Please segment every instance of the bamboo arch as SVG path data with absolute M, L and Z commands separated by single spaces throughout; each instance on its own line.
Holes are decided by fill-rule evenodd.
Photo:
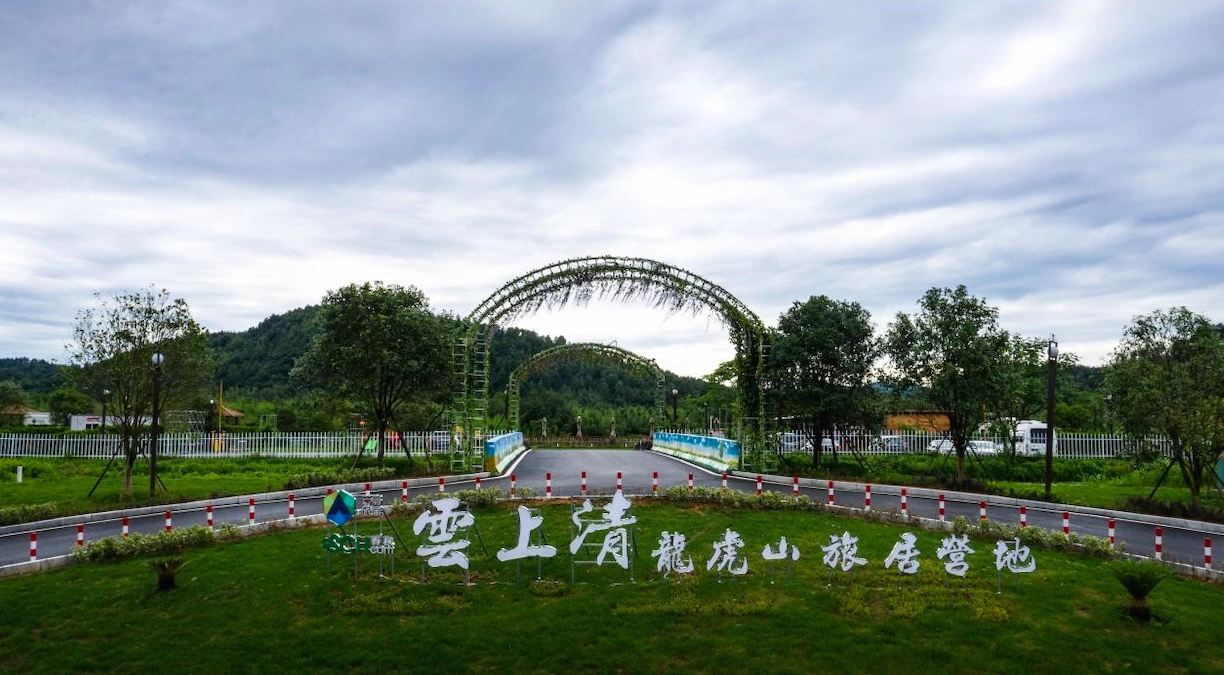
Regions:
M 597 256 L 564 260 L 531 271 L 508 282 L 492 294 L 467 317 L 455 347 L 454 361 L 456 389 L 450 418 L 453 430 L 464 437 L 464 451 L 455 454 L 455 468 L 469 469 L 480 464 L 483 451 L 481 439 L 487 425 L 489 346 L 499 327 L 544 307 L 559 308 L 569 304 L 586 305 L 593 298 L 627 301 L 642 300 L 670 313 L 712 311 L 727 328 L 736 351 L 735 361 L 737 400 L 733 429 L 742 446 L 743 468 L 766 468 L 771 455 L 764 450 L 769 421 L 763 389 L 769 348 L 767 328 L 753 311 L 721 287 L 685 269 L 644 258 Z

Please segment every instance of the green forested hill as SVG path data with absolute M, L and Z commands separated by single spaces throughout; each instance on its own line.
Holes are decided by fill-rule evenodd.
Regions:
M 308 306 L 269 317 L 256 326 L 242 332 L 220 332 L 209 335 L 216 365 L 216 379 L 228 388 L 237 388 L 251 395 L 270 398 L 282 398 L 293 394 L 289 374 L 296 360 L 308 347 L 314 334 L 314 317 L 318 310 L 318 306 Z
M 48 395 L 67 380 L 62 371 L 62 367 L 44 360 L 21 357 L 19 358 L 0 358 L 0 382 L 10 381 L 16 383 L 26 394 Z

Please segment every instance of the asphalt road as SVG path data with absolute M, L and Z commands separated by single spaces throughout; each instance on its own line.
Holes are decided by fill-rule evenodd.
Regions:
M 694 486 L 721 487 L 722 476 L 657 453 L 625 450 L 535 450 L 527 454 L 503 476 L 482 480 L 483 485 L 509 491 L 512 473 L 517 486 L 531 488 L 537 496 L 544 497 L 549 476 L 553 497 L 582 496 L 582 473 L 586 472 L 586 494 L 595 497 L 614 493 L 619 475 L 625 495 L 651 495 L 656 471 L 659 489 L 687 485 L 691 474 Z M 1219 526 L 1189 524 L 1185 526 L 1163 526 L 1163 560 L 1202 566 L 1204 538 L 1221 531 Z M 249 520 L 249 500 L 213 507 L 213 526 L 229 523 L 237 525 L 288 518 L 288 497 L 276 497 L 257 500 L 254 521 Z M 1134 555 L 1153 556 L 1155 526 L 1132 514 L 1114 513 L 1116 541 Z M 38 558 L 68 555 L 78 542 L 76 523 L 37 529 Z M 30 561 L 30 526 L 0 534 L 0 567 Z M 1070 507 L 1069 532 L 1106 538 L 1110 514 L 1091 514 L 1088 510 Z M 980 500 L 990 497 L 947 493 L 944 505 L 946 521 L 961 516 L 974 523 L 979 518 Z M 1028 507 L 1027 526 L 1058 530 L 1063 528 L 1062 508 L 1043 505 Z M 207 514 L 204 504 L 170 506 L 174 528 L 206 524 Z M 123 532 L 121 514 L 112 514 L 85 524 L 86 542 Z M 865 507 L 866 486 L 838 482 L 834 495 L 834 504 L 858 509 Z M 932 519 L 940 517 L 938 497 L 907 494 L 907 514 Z M 129 532 L 149 534 L 166 529 L 164 508 L 155 513 L 130 516 Z M 901 499 L 897 488 L 873 487 L 871 509 L 900 511 Z M 1018 507 L 991 504 L 986 508 L 989 520 L 1015 526 L 1021 522 Z M 302 516 L 322 513 L 322 494 L 297 496 L 294 502 L 295 515 Z M 828 487 L 822 483 L 814 487 L 804 486 L 800 491 L 814 501 L 828 502 Z M 728 476 L 726 485 L 733 490 L 756 491 L 756 480 Z M 387 505 L 400 499 L 403 491 L 396 485 L 375 490 Z M 790 494 L 794 488 L 790 482 L 779 484 L 765 482 L 761 489 Z M 439 493 L 436 482 L 409 490 L 409 496 Z M 473 488 L 474 480 L 446 482 L 447 491 Z M 347 486 L 349 490 L 360 494 L 362 486 Z M 1214 536 L 1224 542 L 1224 533 Z

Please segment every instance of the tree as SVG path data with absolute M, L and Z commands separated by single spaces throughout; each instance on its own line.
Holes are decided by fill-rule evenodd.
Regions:
M 969 439 L 985 419 L 990 405 L 1006 398 L 1013 383 L 1009 358 L 1013 337 L 998 326 L 996 309 L 969 295 L 965 286 L 960 285 L 953 289 L 931 288 L 919 301 L 919 312 L 912 317 L 900 312 L 885 336 L 885 351 L 891 359 L 895 384 L 899 389 L 921 388 L 927 401 L 947 414 L 949 421 L 949 435 L 956 453 L 957 481 L 965 481 L 964 461 Z
M 72 342 L 68 346 L 71 362 L 80 367 L 73 372 L 79 387 L 100 399 L 103 388 L 111 390 L 112 412 L 108 411 L 120 436 L 120 447 L 124 455 L 123 496 L 132 496 L 132 473 L 135 462 L 144 445 L 152 406 L 153 371 L 152 355 L 159 351 L 163 356 L 160 412 L 187 405 L 207 383 L 212 373 L 211 353 L 206 332 L 192 318 L 188 304 L 182 299 L 171 299 L 167 290 L 155 291 L 151 289 L 105 297 L 95 293 L 99 306 L 78 312 Z
M 311 345 L 295 366 L 295 375 L 312 386 L 332 389 L 361 403 L 373 416 L 378 437 L 377 457 L 380 464 L 384 462 L 386 431 L 401 405 L 410 398 L 427 399 L 442 392 L 449 380 L 452 319 L 431 313 L 424 293 L 417 288 L 368 282 L 360 285 L 352 284 L 328 293 L 317 313 L 318 331 Z
M 871 417 L 873 394 L 871 379 L 873 366 L 880 353 L 880 344 L 874 335 L 869 312 L 857 303 L 836 301 L 822 295 L 812 297 L 802 303 L 797 301 L 780 317 L 770 358 L 771 378 L 781 414 L 796 419 L 811 443 L 814 468 L 820 465 L 824 437 L 832 438 L 832 432 L 837 425 L 862 424 Z
M 1192 508 L 1199 509 L 1201 488 L 1212 479 L 1216 461 L 1224 444 L 1224 339 L 1207 319 L 1181 306 L 1137 317 L 1126 329 L 1107 366 L 1106 383 L 1114 414 L 1127 434 L 1137 438 L 1153 433 L 1163 433 L 1171 443 L 1172 457 L 1191 493 Z
M 51 393 L 48 399 L 49 411 L 55 424 L 62 426 L 68 426 L 71 415 L 75 413 L 93 411 L 96 402 L 71 383 L 66 383 Z
M 17 382 L 10 380 L 0 381 L 0 425 L 22 424 L 26 394 Z

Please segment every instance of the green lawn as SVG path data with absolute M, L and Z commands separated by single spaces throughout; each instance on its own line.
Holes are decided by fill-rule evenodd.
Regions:
M 0 672 L 157 672 L 161 673 L 404 672 L 914 673 L 1224 672 L 1217 632 L 1224 598 L 1221 587 L 1184 579 L 1167 580 L 1151 595 L 1157 621 L 1143 625 L 1123 616 L 1126 594 L 1101 559 L 1034 549 L 1038 570 L 996 595 L 991 541 L 975 541 L 968 581 L 947 583 L 935 553 L 941 534 L 916 531 L 924 567 L 915 589 L 899 582 L 881 564 L 905 528 L 809 512 L 740 510 L 710 505 L 641 504 L 637 510 L 637 583 L 629 584 L 620 568 L 583 568 L 573 586 L 566 555 L 545 563 L 544 584 L 514 584 L 514 564 L 479 555 L 472 560 L 472 586 L 463 588 L 456 573 L 432 571 L 421 584 L 417 557 L 401 551 L 399 575 L 380 579 L 369 560 L 355 581 L 349 560 L 337 558 L 329 575 L 319 529 L 284 532 L 190 551 L 176 591 L 156 593 L 153 573 L 142 560 L 87 564 L 0 581 Z M 658 578 L 649 555 L 663 530 L 683 532 L 700 571 L 682 583 Z M 741 533 L 751 565 L 747 578 L 721 583 L 703 568 L 713 543 L 729 527 Z M 828 588 L 820 547 L 847 529 L 860 538 L 860 552 L 871 564 Z M 760 548 L 784 536 L 802 551 L 792 583 L 771 584 Z M 477 511 L 478 526 L 491 551 L 514 544 L 516 519 L 509 507 Z M 563 550 L 568 541 L 568 506 L 544 506 L 546 538 Z M 411 536 L 411 518 L 399 521 L 400 532 Z

